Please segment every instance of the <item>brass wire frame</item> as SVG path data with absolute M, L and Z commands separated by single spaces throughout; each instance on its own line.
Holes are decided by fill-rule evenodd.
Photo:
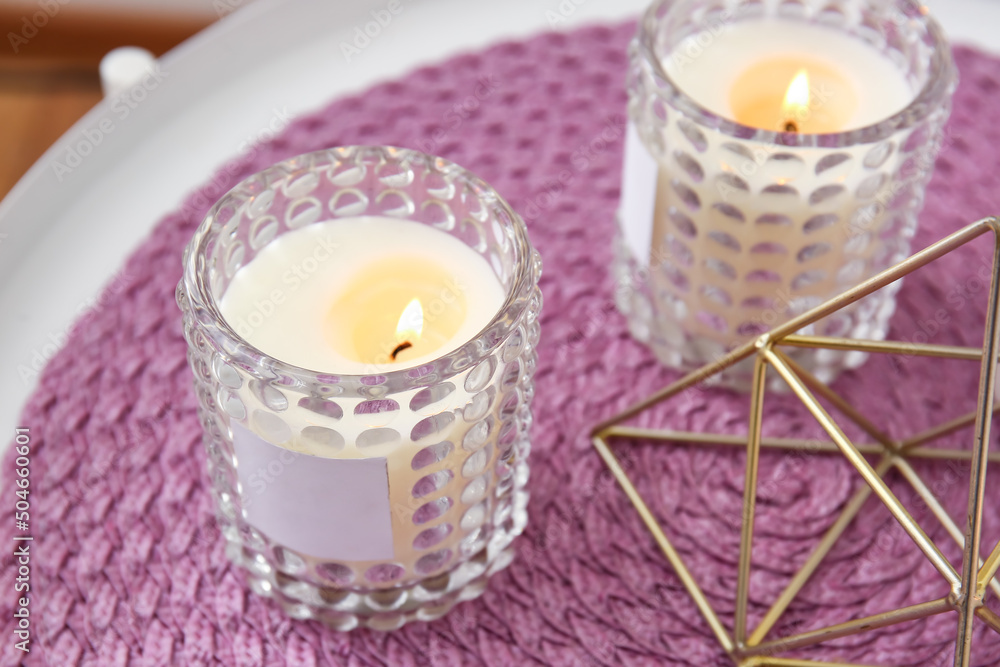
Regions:
M 994 400 L 1000 335 L 1000 218 L 992 217 L 976 222 L 932 245 L 856 287 L 799 316 L 684 377 L 592 429 L 592 443 L 624 491 L 721 645 L 738 667 L 864 667 L 856 663 L 835 663 L 776 657 L 782 653 L 837 638 L 951 611 L 957 612 L 958 626 L 954 667 L 970 666 L 973 627 L 976 618 L 1000 634 L 1000 616 L 982 604 L 988 587 L 1000 597 L 1000 584 L 994 579 L 1000 564 L 1000 542 L 984 561 L 981 557 L 982 519 L 987 463 L 1000 461 L 1000 454 L 988 453 L 991 417 L 1000 407 Z M 730 634 L 608 445 L 611 438 L 643 439 L 700 445 L 745 446 L 747 451 L 734 626 Z M 873 492 L 882 502 L 947 583 L 952 591 L 945 597 L 765 642 L 768 634 Z M 874 292 L 989 232 L 994 232 L 994 257 L 983 348 L 974 348 L 796 335 L 797 331 Z M 754 629 L 747 628 L 747 607 L 759 459 L 761 448 L 842 453 L 868 484 L 857 490 L 812 553 Z M 900 354 L 981 361 L 981 371 L 976 411 L 902 440 L 893 440 L 829 388 L 783 353 L 783 346 Z M 739 362 L 754 357 L 748 437 L 628 427 L 622 423 Z M 831 438 L 826 442 L 762 437 L 761 430 L 767 368 L 779 374 Z M 909 463 L 908 459 L 969 460 L 971 469 L 967 526 L 961 530 Z M 894 468 L 910 483 L 954 541 L 964 548 L 961 573 L 956 570 L 887 486 L 882 477 Z M 974 443 L 970 452 L 928 448 L 925 444 L 974 423 Z M 847 437 L 816 397 L 824 398 L 875 442 L 857 445 Z M 880 456 L 873 467 L 864 456 Z

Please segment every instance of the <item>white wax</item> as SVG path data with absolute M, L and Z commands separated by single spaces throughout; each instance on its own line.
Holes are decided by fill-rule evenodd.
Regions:
M 364 374 L 409 368 L 447 354 L 474 338 L 494 317 L 504 302 L 505 292 L 484 257 L 451 235 L 420 223 L 384 217 L 361 217 L 326 221 L 284 234 L 259 252 L 253 260 L 237 272 L 219 304 L 223 316 L 239 335 L 264 353 L 279 360 L 314 371 L 338 374 Z M 464 291 L 467 311 L 459 330 L 432 353 L 377 367 L 345 356 L 331 346 L 325 334 L 329 310 L 355 276 L 367 266 L 394 256 L 423 258 L 445 268 L 454 283 L 449 289 Z
M 751 64 L 779 57 L 792 57 L 796 54 L 823 59 L 853 87 L 859 103 L 854 115 L 842 130 L 864 127 L 887 119 L 907 106 L 916 94 L 898 67 L 885 55 L 859 39 L 832 28 L 780 19 L 742 21 L 726 25 L 706 47 L 704 34 L 693 35 L 682 42 L 663 62 L 663 66 L 679 88 L 698 103 L 716 115 L 731 119 L 735 117 L 729 95 L 738 76 Z

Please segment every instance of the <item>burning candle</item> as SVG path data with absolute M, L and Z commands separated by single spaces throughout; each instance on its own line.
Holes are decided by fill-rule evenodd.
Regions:
M 510 562 L 509 544 L 525 525 L 529 406 L 538 335 L 540 261 L 528 241 L 524 223 L 489 185 L 447 160 L 395 147 L 363 146 L 330 149 L 291 158 L 245 180 L 217 202 L 188 247 L 178 301 L 183 311 L 214 490 L 229 557 L 247 570 L 252 589 L 275 598 L 296 618 L 319 618 L 342 631 L 363 625 L 387 631 L 411 620 L 430 620 L 483 591 L 487 577 Z
M 734 9 L 708 9 L 694 0 L 655 0 L 642 21 L 632 52 L 629 113 L 632 124 L 627 135 L 619 221 L 621 233 L 619 308 L 629 317 L 632 333 L 650 345 L 664 363 L 690 369 L 714 360 L 728 350 L 856 284 L 901 258 L 911 237 L 954 85 L 954 68 L 939 28 L 915 5 L 899 0 L 869 4 L 842 11 L 818 0 L 792 4 L 738 4 Z M 881 338 L 892 310 L 892 295 L 887 292 L 871 300 L 865 316 L 847 310 L 823 325 L 826 335 Z M 843 366 L 855 366 L 862 357 L 823 352 L 805 364 L 828 380 Z M 747 377 L 746 368 L 732 372 L 735 385 Z
M 788 132 L 807 131 L 803 124 L 808 120 L 811 98 L 809 87 L 809 77 L 807 69 L 801 69 L 791 81 L 782 104 L 781 119 L 781 128 Z M 754 124 L 749 121 L 745 124 Z
M 409 302 L 401 315 L 396 328 L 396 344 L 389 356 L 392 361 L 396 361 L 401 353 L 414 346 L 414 341 L 419 341 L 423 339 L 423 310 L 420 300 L 415 298 Z
M 877 192 L 878 187 L 859 190 L 843 167 L 865 160 L 860 150 L 837 153 L 821 148 L 789 146 L 762 141 L 722 142 L 701 152 L 681 128 L 672 157 L 658 166 L 651 251 L 662 253 L 693 251 L 701 260 L 692 272 L 702 284 L 694 294 L 683 294 L 694 314 L 699 345 L 711 350 L 712 357 L 775 324 L 780 316 L 816 304 L 815 295 L 829 295 L 863 277 L 861 269 L 851 256 L 858 247 L 867 258 L 872 252 L 843 231 Z M 663 66 L 688 95 L 715 113 L 746 126 L 779 133 L 803 135 L 842 132 L 882 120 L 906 106 L 915 93 L 891 61 L 866 43 L 830 28 L 781 20 L 739 22 L 722 31 L 716 43 L 691 62 L 677 56 L 690 51 L 695 35 L 682 42 Z M 815 235 L 804 252 L 792 249 L 798 231 L 826 222 L 830 228 Z M 699 239 L 687 240 L 680 228 L 689 222 L 708 231 Z M 685 154 L 711 174 L 709 178 L 693 179 Z M 661 289 L 681 292 L 672 275 L 657 275 Z M 842 162 L 827 169 L 822 158 L 831 154 Z M 692 205 L 718 200 L 714 206 Z M 734 281 L 718 273 L 731 271 Z M 861 221 L 869 227 L 878 221 Z

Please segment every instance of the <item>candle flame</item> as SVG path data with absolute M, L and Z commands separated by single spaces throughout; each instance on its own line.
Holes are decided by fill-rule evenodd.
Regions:
M 787 90 L 783 106 L 783 111 L 786 119 L 791 120 L 797 119 L 809 109 L 810 103 L 810 87 L 808 74 L 805 69 L 801 69 L 792 80 Z
M 401 342 L 414 342 L 421 337 L 424 320 L 423 310 L 419 299 L 413 298 L 404 309 L 401 315 L 397 326 L 396 335 L 397 340 Z

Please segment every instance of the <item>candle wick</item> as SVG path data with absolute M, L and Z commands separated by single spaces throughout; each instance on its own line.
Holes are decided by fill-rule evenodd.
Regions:
M 798 133 L 798 127 L 796 123 L 792 120 L 788 120 L 785 124 L 784 129 L 787 132 Z
M 400 352 L 413 346 L 409 341 L 406 341 L 397 345 L 397 346 L 390 355 L 392 360 L 395 361 L 397 356 Z

